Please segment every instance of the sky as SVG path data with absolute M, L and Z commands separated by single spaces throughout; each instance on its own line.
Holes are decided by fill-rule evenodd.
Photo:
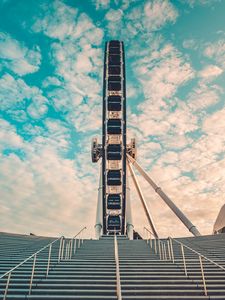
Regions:
M 136 137 L 138 150 L 138 161 L 151 177 L 191 220 L 202 234 L 211 234 L 216 217 L 225 200 L 225 99 L 224 95 L 225 75 L 225 1 L 213 0 L 53 0 L 0 0 L 0 213 L 0 231 L 44 235 L 73 236 L 84 226 L 88 226 L 89 234 L 93 234 L 95 220 L 100 163 L 92 165 L 90 149 L 92 136 L 101 137 L 103 59 L 105 42 L 112 39 L 124 40 L 126 54 L 128 138 Z M 142 178 L 137 176 L 160 236 L 190 236 L 189 232 Z M 134 227 L 140 231 L 147 222 L 137 194 L 130 180 L 131 188 L 131 200 Z

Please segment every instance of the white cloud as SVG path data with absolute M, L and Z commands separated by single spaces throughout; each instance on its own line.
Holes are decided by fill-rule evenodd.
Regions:
M 48 110 L 47 103 L 47 99 L 41 95 L 34 95 L 32 99 L 32 103 L 28 106 L 27 111 L 31 118 L 38 119 L 42 117 L 46 114 Z
M 1 210 L 6 212 L 2 217 L 0 221 L 2 230 L 16 232 L 26 232 L 30 231 L 42 235 L 58 235 L 63 234 L 73 236 L 83 224 L 93 228 L 95 217 L 95 210 L 87 209 L 96 206 L 97 196 L 97 177 L 98 173 L 92 164 L 86 161 L 87 153 L 86 147 L 82 149 L 82 153 L 76 152 L 77 162 L 67 159 L 61 154 L 68 149 L 70 137 L 70 132 L 65 123 L 51 119 L 47 119 L 45 133 L 40 136 L 38 135 L 29 142 L 24 141 L 16 132 L 15 128 L 6 121 L 1 121 L 0 140 L 0 166 L 1 170 L 0 179 L 0 204 Z M 21 156 L 13 150 L 21 150 L 24 154 L 25 160 Z M 13 151 L 6 156 L 1 153 L 6 149 Z M 36 222 L 30 222 L 31 219 Z M 36 130 L 36 134 L 40 130 Z
M 105 17 L 106 19 L 107 20 L 111 22 L 116 22 L 121 20 L 123 13 L 120 9 L 117 10 L 111 9 L 106 13 Z
M 194 77 L 194 72 L 189 63 L 182 55 L 177 49 L 170 44 L 168 44 L 155 51 L 150 52 L 145 56 L 137 60 L 134 65 L 136 73 L 139 79 L 142 84 L 145 97 L 158 101 L 161 99 L 171 98 L 176 92 L 179 86 L 180 86 L 189 80 Z
M 225 125 L 224 116 L 225 112 L 225 108 L 222 109 L 209 116 L 204 120 L 202 128 L 206 132 L 210 135 L 218 134 L 222 138 L 224 134 Z M 223 150 L 222 148 L 221 150 Z
M 14 77 L 8 74 L 4 74 L 0 79 L 0 106 L 2 110 L 6 110 L 10 108 L 15 108 L 15 107 L 18 103 L 20 104 L 24 99 L 25 98 L 29 98 L 30 93 L 30 89 L 25 83 L 22 79 L 17 79 L 19 80 L 14 79 Z
M 214 78 L 222 74 L 223 72 L 223 70 L 217 66 L 215 65 L 209 65 L 204 68 L 204 69 L 199 72 L 199 76 L 203 78 L 204 79 L 209 79 Z
M 82 45 L 82 40 L 85 40 L 85 45 L 87 39 L 90 44 L 99 45 L 102 40 L 102 30 L 95 26 L 90 18 L 84 13 L 78 14 L 78 10 L 71 7 L 61 1 L 57 0 L 44 6 L 43 7 L 43 17 L 36 20 L 32 27 L 34 32 L 41 32 L 51 38 L 59 39 L 61 41 L 68 39 L 74 41 L 79 38 Z M 69 45 L 67 50 L 71 51 L 71 45 Z M 61 58 L 63 61 L 63 54 Z
M 14 127 L 8 122 L 4 120 L 0 119 L 0 152 L 4 151 L 6 149 L 19 149 L 23 147 L 24 146 L 23 141 L 23 139 L 18 135 L 17 134 L 15 127 Z
M 179 147 L 184 147 L 188 142 L 186 138 L 181 136 L 185 133 L 196 129 L 197 119 L 191 115 L 187 106 L 183 105 L 175 96 L 178 89 L 181 86 L 194 76 L 194 72 L 188 61 L 182 55 L 177 49 L 170 44 L 163 45 L 159 44 L 154 51 L 152 49 L 142 57 L 137 59 L 133 66 L 134 73 L 138 78 L 142 85 L 145 98 L 138 106 L 140 112 L 136 115 L 132 114 L 129 118 L 132 128 L 137 128 L 142 134 L 142 139 L 150 135 L 163 136 L 170 134 L 173 134 L 179 137 Z M 171 112 L 171 108 L 177 105 L 179 103 L 178 108 L 173 112 Z
M 181 0 L 182 2 L 191 6 L 192 7 L 199 5 L 212 5 L 214 3 L 221 2 L 221 0 Z
M 178 13 L 175 8 L 169 1 L 161 0 L 156 0 L 158 1 L 148 2 L 146 3 L 144 8 L 145 18 L 143 24 L 146 28 L 152 29 L 154 30 L 160 28 L 160 27 L 168 22 L 173 22 L 177 19 Z
M 84 131 L 84 128 L 89 128 L 93 130 L 93 126 L 90 125 L 92 121 L 98 124 L 99 108 L 95 112 L 96 104 L 100 103 L 100 98 L 101 88 L 100 83 L 102 82 L 101 71 L 103 54 L 102 49 L 98 48 L 102 41 L 103 35 L 103 31 L 97 27 L 89 17 L 85 13 L 81 13 L 60 1 L 56 1 L 43 7 L 43 18 L 37 19 L 33 27 L 34 31 L 41 32 L 50 37 L 59 39 L 61 41 L 56 41 L 51 45 L 52 55 L 52 63 L 55 66 L 57 77 L 60 76 L 60 83 L 57 79 L 50 78 L 42 84 L 46 85 L 50 85 L 56 86 L 48 94 L 56 110 L 67 114 L 65 119 L 78 131 Z M 63 31 L 59 31 L 62 26 Z M 81 111 L 86 113 L 79 113 Z
M 209 86 L 203 83 L 201 83 L 188 95 L 187 104 L 191 109 L 192 111 L 196 111 L 200 112 L 200 110 L 203 115 L 204 113 L 204 109 L 206 109 L 213 105 L 214 105 L 220 101 L 221 88 L 217 85 Z
M 128 12 L 124 11 L 123 12 L 119 9 L 110 9 L 110 11 L 106 13 L 105 18 L 107 22 L 107 28 L 109 32 L 112 37 L 120 35 L 124 40 L 128 41 L 132 39 L 139 34 L 146 35 L 146 39 L 147 39 L 151 31 L 158 30 L 170 22 L 174 22 L 179 14 L 176 9 L 168 0 L 153 0 L 155 1 L 145 3 L 141 2 Z
M 72 34 L 72 32 L 76 30 L 75 23 L 76 18 L 78 10 L 66 5 L 62 1 L 57 0 L 49 4 L 45 3 L 42 7 L 42 17 L 38 18 L 35 22 L 32 28 L 34 32 L 42 32 L 48 36 L 52 38 L 63 39 Z
M 198 44 L 196 40 L 192 39 L 186 39 L 188 40 L 184 40 L 183 43 L 183 47 L 187 49 L 196 50 L 198 48 Z
M 224 192 L 224 178 L 223 174 L 224 164 L 224 160 L 217 161 L 210 156 L 210 149 L 198 149 L 198 142 L 192 148 L 188 148 L 183 151 L 178 153 L 172 152 L 165 152 L 153 167 L 151 168 L 149 173 L 151 177 L 178 206 L 191 220 L 198 228 L 202 234 L 208 234 L 212 232 L 212 227 L 218 212 L 224 201 L 221 196 Z M 146 183 L 143 179 L 140 178 L 141 185 L 146 199 L 149 204 L 160 233 L 161 235 L 166 237 L 172 234 L 176 236 L 183 235 L 191 235 L 173 213 L 168 209 L 166 205 Z M 143 213 L 140 205 L 134 204 L 134 200 L 139 202 L 139 199 L 135 200 L 135 191 L 132 194 L 135 224 L 142 226 L 143 221 L 137 218 Z M 141 165 L 148 169 L 150 162 L 139 158 Z M 181 172 L 191 172 L 196 179 L 190 178 Z M 207 151 L 208 158 L 203 154 Z M 166 217 L 166 223 L 164 221 Z
M 214 60 L 220 67 L 225 68 L 225 40 L 223 39 L 222 39 L 218 41 L 210 44 L 206 47 L 204 51 L 204 55 Z
M 110 0 L 94 0 L 92 1 L 96 8 L 96 10 L 103 9 L 108 9 L 110 5 Z
M 78 70 L 78 69 L 82 72 L 88 73 L 92 71 L 92 65 L 91 61 L 89 57 L 84 54 L 86 53 L 79 53 L 76 58 L 76 62 L 74 67 Z
M 43 81 L 42 86 L 45 88 L 51 86 L 58 86 L 62 85 L 62 84 L 58 78 L 53 76 L 49 76 Z
M 100 45 L 103 37 L 103 34 L 102 29 L 99 28 L 94 25 L 92 20 L 84 13 L 83 13 L 81 14 L 80 14 L 77 20 L 77 22 L 74 22 L 75 29 L 71 37 L 73 40 L 80 39 L 80 45 L 83 49 L 84 48 L 88 46 L 88 44 L 96 45 Z
M 123 11 L 129 8 L 130 5 L 131 7 L 131 4 L 137 2 L 137 0 L 119 0 L 121 1 L 115 0 L 92 0 L 93 5 L 95 5 L 96 10 L 105 10 L 110 8 L 110 5 L 114 4 L 116 7 L 120 7 Z
M 38 71 L 39 67 L 40 67 L 41 59 L 40 49 L 37 47 L 33 50 L 29 49 L 25 46 L 14 39 L 8 34 L 0 33 L 0 57 L 2 60 L 2 65 L 8 68 L 14 72 L 19 75 L 24 75 Z
M 47 111 L 47 106 L 48 100 L 42 95 L 42 91 L 36 87 L 32 87 L 27 85 L 24 80 L 20 79 L 16 79 L 8 74 L 4 74 L 0 80 L 0 108 L 5 111 L 9 111 L 11 115 L 18 119 L 21 117 L 22 119 L 27 118 L 21 110 L 26 110 L 27 102 L 30 103 L 27 110 L 28 113 L 31 117 L 38 118 L 42 117 Z
M 217 155 L 224 153 L 225 140 L 224 137 L 225 122 L 223 117 L 225 113 L 223 109 L 207 117 L 203 120 L 202 130 L 204 134 L 197 140 L 192 142 L 190 146 L 185 148 L 178 152 L 170 151 L 166 150 L 168 141 L 163 146 L 164 151 L 161 151 L 159 157 L 153 167 L 150 167 L 150 175 L 173 200 L 198 227 L 203 234 L 207 234 L 211 233 L 214 222 L 220 208 L 224 202 L 222 196 L 225 191 L 225 179 L 223 174 L 225 159 Z M 144 193 L 151 203 L 152 209 L 161 234 L 165 236 L 172 233 L 172 229 L 178 235 L 188 235 L 188 231 L 177 221 L 175 216 L 167 210 L 166 206 L 154 192 L 146 184 L 142 183 Z M 152 162 L 151 143 L 144 143 L 147 155 L 141 152 L 139 158 L 143 166 L 148 169 Z M 163 220 L 166 216 L 167 223 L 166 228 Z M 174 142 L 180 137 L 174 136 Z M 146 150 L 150 147 L 149 153 Z M 170 229 L 168 234 L 168 225 Z M 136 208 L 140 212 L 140 208 Z

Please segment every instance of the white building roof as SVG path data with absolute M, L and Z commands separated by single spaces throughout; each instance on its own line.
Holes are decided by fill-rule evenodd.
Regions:
M 225 227 L 225 204 L 224 204 L 221 209 L 218 215 L 214 225 L 213 231 L 214 233 L 219 231 L 220 230 Z

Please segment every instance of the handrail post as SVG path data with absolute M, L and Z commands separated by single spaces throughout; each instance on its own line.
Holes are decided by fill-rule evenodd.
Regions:
M 164 260 L 164 253 L 163 242 L 160 241 L 160 245 L 161 253 L 162 260 Z
M 156 239 L 158 239 L 158 236 L 155 236 L 154 233 L 152 233 L 149 229 L 144 226 L 143 229 L 145 233 L 146 231 L 147 237 L 146 241 L 148 245 L 149 243 L 151 248 L 154 252 L 155 250 L 155 254 L 157 254 L 157 247 L 156 249 L 157 244 L 155 243 L 157 243 Z
M 69 246 L 69 242 L 67 240 L 66 247 L 66 260 L 68 260 L 68 252 Z
M 204 272 L 203 266 L 202 259 L 201 255 L 199 255 L 199 258 L 201 270 L 202 280 L 203 280 L 204 292 L 205 296 L 209 295 L 208 294 L 206 284 Z
M 165 242 L 164 244 L 163 242 L 164 252 L 164 259 L 167 260 L 166 246 Z
M 156 245 L 157 241 L 155 237 L 154 241 L 155 253 L 156 255 L 157 253 L 157 243 Z
M 71 239 L 70 244 L 70 260 L 72 257 L 72 253 L 73 243 L 73 239 Z
M 11 272 L 8 274 L 7 281 L 4 294 L 3 299 L 4 300 L 6 299 L 8 291 L 9 284 L 11 276 Z
M 76 252 L 76 243 L 77 239 L 75 237 L 74 242 L 74 255 Z
M 37 255 L 35 254 L 33 261 L 32 271 L 31 276 L 29 287 L 29 296 L 31 294 L 32 286 L 34 275 L 35 270 L 36 260 Z
M 62 244 L 61 258 L 62 261 L 63 259 L 63 258 L 65 250 L 65 239 L 63 239 Z
M 61 257 L 62 245 L 63 241 L 63 237 L 61 237 L 59 246 L 58 259 L 58 264 L 60 261 Z
M 67 244 L 67 240 L 65 243 L 65 252 L 64 259 L 67 260 L 67 247 L 68 249 Z
M 51 254 L 52 248 L 52 244 L 50 244 L 49 248 L 48 259 L 46 273 L 46 278 L 48 275 L 50 266 Z
M 84 240 L 83 230 L 81 233 L 81 246 L 83 244 Z
M 168 252 L 169 260 L 173 260 L 172 259 L 170 248 L 170 243 L 168 239 L 167 242 L 167 246 Z
M 67 259 L 69 259 L 70 253 L 70 241 L 68 241 L 67 246 Z
M 181 243 L 181 250 L 183 261 L 185 275 L 187 278 L 188 274 L 187 276 L 187 270 L 185 257 L 183 245 Z
M 165 246 L 163 241 L 162 245 L 163 253 L 163 260 L 167 260 L 166 259 Z
M 148 232 L 144 226 L 144 237 L 146 240 L 147 245 L 149 243 L 148 238 Z
M 160 241 L 161 240 L 157 239 L 158 240 L 158 244 L 159 254 L 160 260 L 162 260 L 162 255 L 161 250 Z
M 171 255 L 173 263 L 175 263 L 174 253 L 172 240 L 173 239 L 169 238 L 171 251 Z

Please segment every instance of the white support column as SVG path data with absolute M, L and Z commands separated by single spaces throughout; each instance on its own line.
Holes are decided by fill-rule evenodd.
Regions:
M 131 208 L 130 193 L 130 188 L 128 178 L 128 173 L 127 171 L 126 180 L 126 229 L 127 235 L 129 239 L 129 240 L 133 240 L 133 229 L 132 214 Z
M 102 192 L 103 194 L 102 187 L 102 166 L 100 166 L 100 177 L 99 181 L 98 196 L 97 208 L 96 215 L 96 220 L 95 229 L 96 239 L 99 239 L 101 235 L 102 231 L 102 196 L 103 198 Z

